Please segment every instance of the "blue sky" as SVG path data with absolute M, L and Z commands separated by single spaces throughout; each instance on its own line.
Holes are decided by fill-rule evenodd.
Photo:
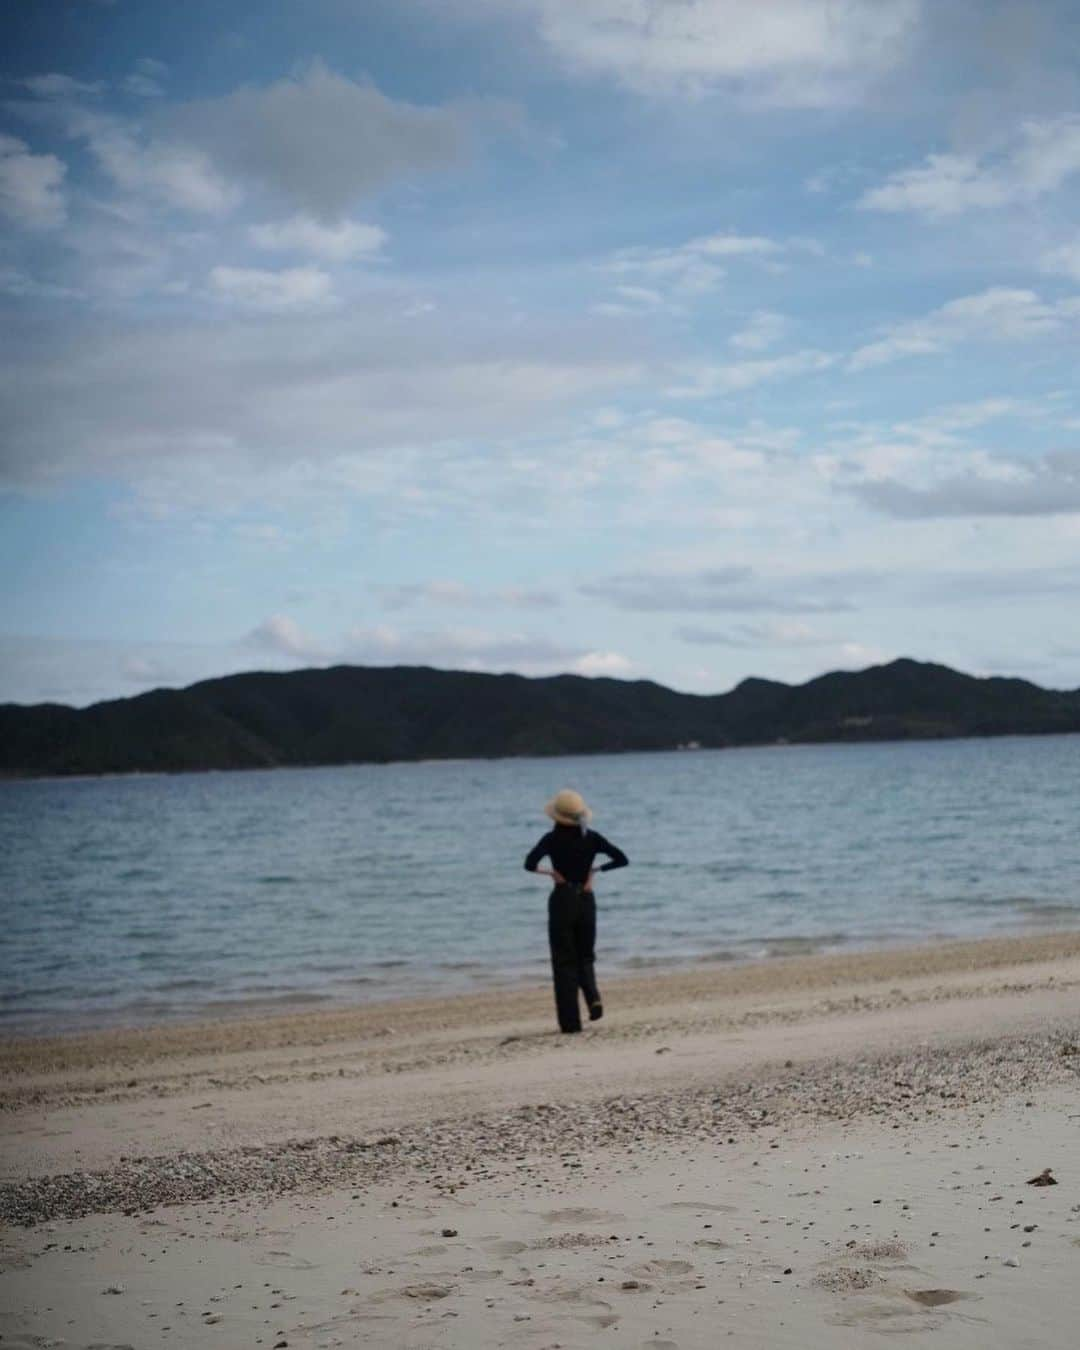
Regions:
M 124 0 L 15 1 L 5 10 L 0 121 L 0 567 L 0 700 L 85 703 L 236 670 L 353 662 L 652 678 L 682 689 L 719 692 L 751 674 L 791 680 L 907 655 L 1068 688 L 1080 683 L 1080 9 L 1073 3 L 899 0 L 422 0 L 160 5 Z

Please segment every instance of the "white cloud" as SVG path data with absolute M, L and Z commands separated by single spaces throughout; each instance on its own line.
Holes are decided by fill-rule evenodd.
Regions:
M 297 215 L 287 220 L 254 226 L 249 232 L 253 243 L 262 249 L 299 252 L 329 261 L 370 260 L 379 256 L 387 237 L 386 232 L 377 226 L 351 221 L 327 225 L 308 216 Z
M 34 155 L 24 141 L 0 132 L 0 211 L 16 224 L 31 229 L 57 227 L 65 221 L 66 209 L 62 188 L 66 172 L 66 165 L 54 155 Z
M 1048 272 L 1065 275 L 1080 282 L 1080 234 L 1072 241 L 1047 251 L 1042 258 L 1042 268 Z
M 881 186 L 867 191 L 858 202 L 859 208 L 891 212 L 913 211 L 936 217 L 944 217 L 976 207 L 1002 206 L 1010 199 L 1006 185 L 981 169 L 975 157 L 950 154 L 930 154 L 923 166 L 896 172 Z
M 174 275 L 177 262 L 183 263 L 183 238 L 177 231 L 169 234 L 158 230 L 152 217 L 146 220 L 136 211 L 129 221 L 109 214 L 97 218 L 84 214 L 79 221 L 79 228 L 68 231 L 64 242 L 78 262 L 77 281 L 89 295 L 130 302 L 146 296 L 184 292 L 188 284 L 185 278 Z
M 614 293 L 623 299 L 647 308 L 654 307 L 661 307 L 664 303 L 664 298 L 658 291 L 644 287 L 628 285 L 619 285 L 614 288 Z
M 124 678 L 135 684 L 146 687 L 151 686 L 163 687 L 173 681 L 176 674 L 176 668 L 154 657 L 143 654 L 134 654 L 123 658 L 121 667 Z
M 742 351 L 761 351 L 776 344 L 785 334 L 788 328 L 788 321 L 783 315 L 767 310 L 756 310 L 749 318 L 745 325 L 728 340 L 731 345 Z
M 627 657 L 616 651 L 591 651 L 580 657 L 573 664 L 572 669 L 575 673 L 591 677 L 601 676 L 608 677 L 619 677 L 627 675 L 633 668 L 633 664 Z
M 930 154 L 923 165 L 894 172 L 885 183 L 864 193 L 857 204 L 861 209 L 891 212 L 913 212 L 937 220 L 975 209 L 997 208 L 1030 201 L 1060 188 L 1068 178 L 1080 172 L 1080 117 L 1071 116 L 1047 121 L 1029 121 L 1022 126 L 1017 142 L 1005 154 L 991 157 L 952 153 Z
M 304 267 L 274 271 L 223 266 L 211 269 L 210 281 L 213 288 L 222 298 L 246 307 L 268 310 L 292 310 L 326 305 L 334 302 L 331 279 L 328 273 L 314 267 Z
M 250 632 L 244 640 L 246 645 L 262 649 L 278 655 L 308 660 L 322 660 L 326 654 L 320 646 L 302 632 L 298 624 L 288 616 L 276 614 L 270 616 Z
M 581 586 L 578 590 L 589 599 L 601 600 L 621 610 L 639 613 L 698 613 L 749 612 L 797 614 L 817 614 L 851 609 L 850 592 L 860 579 L 850 574 L 830 575 L 762 576 L 746 565 L 731 565 L 686 572 L 643 571 L 613 575 Z
M 838 647 L 830 666 L 836 668 L 845 668 L 860 670 L 870 666 L 884 664 L 897 659 L 898 653 L 895 648 L 890 648 L 857 642 L 845 642 Z
M 124 192 L 153 197 L 181 209 L 201 214 L 220 215 L 234 208 L 240 200 L 239 188 L 218 171 L 204 151 L 176 139 L 147 138 L 139 127 L 112 116 L 78 107 L 63 109 L 62 120 L 68 135 L 85 143 L 107 176 Z
M 519 633 L 500 634 L 487 629 L 461 628 L 426 631 L 405 631 L 385 624 L 371 627 L 357 626 L 346 635 L 343 652 L 349 659 L 376 664 L 421 664 L 468 670 L 511 669 L 527 673 L 539 673 L 565 669 L 570 662 L 583 659 L 588 654 L 542 637 Z
M 82 290 L 64 285 L 42 281 L 16 268 L 8 267 L 0 267 L 0 292 L 23 299 L 62 300 L 85 299 L 87 295 Z
M 572 67 L 609 76 L 630 87 L 645 92 L 699 95 L 724 88 L 760 101 L 787 106 L 820 106 L 842 101 L 899 60 L 920 16 L 920 0 L 775 0 L 750 5 L 740 0 L 597 0 L 521 0 L 535 15 L 540 33 L 556 54 Z
M 714 257 L 730 257 L 773 254 L 782 250 L 782 245 L 771 239 L 760 236 L 743 236 L 732 233 L 719 233 L 691 240 L 685 247 L 687 251 Z
M 917 437 L 946 438 L 956 431 L 970 430 L 1007 417 L 1022 417 L 1032 420 L 1045 415 L 1046 409 L 1036 402 L 998 396 L 957 404 L 947 405 L 936 411 L 896 425 L 899 432 L 914 431 Z
M 1044 336 L 1060 330 L 1080 316 L 1080 300 L 1070 299 L 1054 303 L 1043 301 L 1034 291 L 1018 288 L 992 287 L 982 292 L 951 301 L 921 318 L 893 326 L 883 337 L 856 350 L 849 359 L 848 370 L 858 371 L 882 365 L 904 357 L 937 353 L 963 342 L 984 340 L 1005 341 L 1024 341 Z
M 784 255 L 812 253 L 819 256 L 823 250 L 816 240 L 801 238 L 778 240 L 758 235 L 742 235 L 731 231 L 696 237 L 682 244 L 658 248 L 637 246 L 618 250 L 603 265 L 606 272 L 624 279 L 614 289 L 614 300 L 596 307 L 602 312 L 617 314 L 641 313 L 663 308 L 675 313 L 684 312 L 689 303 L 715 290 L 726 275 L 728 269 L 718 263 L 721 259 L 729 266 L 738 261 L 752 261 L 760 266 L 775 267 Z
M 804 621 L 779 619 L 773 621 L 752 623 L 740 622 L 721 630 L 689 625 L 680 626 L 676 631 L 676 636 L 688 643 L 696 645 L 714 645 L 736 648 L 747 648 L 760 646 L 815 647 L 836 643 L 836 637 L 821 634 L 817 629 Z
M 163 80 L 169 68 L 162 62 L 152 58 L 140 58 L 132 71 L 125 79 L 122 86 L 125 92 L 141 98 L 157 98 L 163 96 L 165 92 Z
M 747 389 L 764 382 L 821 372 L 832 366 L 836 358 L 828 353 L 810 349 L 771 358 L 750 359 L 729 363 L 688 365 L 680 370 L 680 382 L 669 386 L 665 391 L 668 397 L 679 399 L 703 399 Z
M 43 99 L 69 99 L 84 96 L 93 97 L 103 92 L 106 87 L 104 81 L 84 82 L 61 73 L 49 73 L 23 79 L 20 83 L 34 95 Z
M 524 609 L 547 609 L 559 606 L 561 598 L 553 592 L 538 589 L 507 586 L 492 590 L 481 590 L 453 580 L 438 580 L 424 583 L 386 584 L 375 587 L 388 608 L 399 609 L 419 603 L 424 603 L 453 608 L 479 608 L 504 607 Z
M 620 250 L 612 256 L 604 266 L 611 275 L 630 279 L 618 283 L 613 289 L 614 300 L 597 307 L 603 312 L 615 314 L 641 312 L 659 303 L 676 312 L 681 311 L 688 303 L 712 292 L 724 278 L 726 271 L 686 246 L 673 248 L 656 249 L 637 247 Z M 651 303 L 641 304 L 641 296 L 649 297 Z M 639 298 L 634 298 L 635 287 Z

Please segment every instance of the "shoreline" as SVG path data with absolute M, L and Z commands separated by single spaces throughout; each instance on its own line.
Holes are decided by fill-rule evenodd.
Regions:
M 199 1044 L 222 1051 L 253 1037 L 271 1044 L 288 1044 L 297 1036 L 311 1035 L 320 1040 L 365 1035 L 390 1019 L 412 1025 L 430 1019 L 455 1028 L 503 1015 L 508 1019 L 544 1017 L 551 1003 L 550 980 L 525 978 L 471 990 L 312 1004 L 302 1000 L 288 1010 L 252 1000 L 249 1007 L 184 1014 L 144 1021 L 110 1021 L 83 1027 L 25 1032 L 0 1028 L 0 1077 L 16 1068 L 25 1057 L 57 1055 L 62 1062 L 66 1048 L 84 1058 L 137 1045 L 141 1054 L 170 1054 L 175 1047 Z M 1031 930 L 1005 935 L 843 946 L 816 952 L 714 960 L 708 958 L 610 974 L 603 982 L 606 1000 L 629 1003 L 719 999 L 769 989 L 812 989 L 855 980 L 873 983 L 912 974 L 951 973 L 970 968 L 990 969 L 1080 955 L 1079 927 L 1051 931 Z
M 1080 736 L 1080 728 L 1053 727 L 1042 730 L 1016 730 L 957 732 L 871 737 L 776 739 L 693 746 L 682 744 L 621 749 L 582 750 L 521 754 L 403 758 L 271 764 L 89 771 L 85 770 L 70 773 L 0 772 L 0 784 L 30 782 L 62 783 L 188 777 L 216 774 L 270 773 L 296 771 L 494 763 L 646 755 L 728 753 L 743 751 L 805 750 L 820 747 L 855 748 L 869 746 L 925 744 L 963 741 L 1040 740 L 1050 737 Z M 42 705 L 8 705 L 31 708 Z M 1046 691 L 1068 693 L 1076 691 Z
M 1052 930 L 1031 927 L 1004 934 L 963 937 L 941 937 L 827 944 L 817 950 L 750 955 L 690 956 L 682 960 L 657 960 L 631 969 L 616 967 L 602 979 L 604 990 L 623 991 L 631 1000 L 640 996 L 643 985 L 652 990 L 670 986 L 674 995 L 685 987 L 718 995 L 747 986 L 739 973 L 751 969 L 793 970 L 799 979 L 798 962 L 810 963 L 805 979 L 819 962 L 824 978 L 847 978 L 847 970 L 864 971 L 871 980 L 895 958 L 899 971 L 930 964 L 942 971 L 952 969 L 958 960 L 1027 962 L 1060 952 L 1080 952 L 1080 925 Z M 0 1071 L 7 1050 L 23 1045 L 59 1044 L 76 1039 L 117 1037 L 192 1032 L 235 1024 L 262 1028 L 267 1023 L 324 1018 L 330 1026 L 354 1019 L 360 1027 L 365 1017 L 392 1017 L 402 1008 L 410 1017 L 415 1009 L 446 1007 L 452 1017 L 459 1005 L 469 1009 L 499 1000 L 516 1009 L 525 999 L 530 1010 L 550 991 L 549 977 L 523 974 L 518 978 L 479 983 L 471 989 L 393 994 L 384 997 L 346 998 L 295 990 L 267 999 L 210 1000 L 200 1007 L 141 1018 L 122 1012 L 93 1021 L 84 1014 L 70 1014 L 55 1024 L 47 1017 L 26 1029 L 0 1024 Z M 812 943 L 814 939 L 772 939 Z

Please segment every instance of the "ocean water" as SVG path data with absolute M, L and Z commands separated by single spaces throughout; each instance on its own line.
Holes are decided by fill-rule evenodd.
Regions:
M 941 938 L 1080 926 L 1080 736 L 847 746 L 788 747 L 534 760 L 473 761 L 170 776 L 0 782 L 0 1032 L 9 1034 L 465 990 L 547 978 L 546 883 L 522 870 L 523 855 L 548 826 L 541 805 L 560 786 L 578 787 L 595 808 L 594 825 L 628 852 L 632 866 L 598 879 L 600 974 Z

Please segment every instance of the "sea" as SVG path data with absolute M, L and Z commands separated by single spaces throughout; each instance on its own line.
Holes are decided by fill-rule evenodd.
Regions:
M 548 827 L 542 804 L 563 786 L 581 790 L 594 810 L 593 826 L 627 852 L 631 866 L 598 877 L 598 966 L 602 977 L 706 963 L 769 960 L 794 954 L 1077 928 L 1080 918 L 1080 735 L 852 745 L 792 746 L 558 758 L 412 763 L 239 772 L 0 782 L 0 1035 L 34 1035 L 74 1029 L 318 1007 L 501 987 L 547 980 L 546 881 L 523 871 L 524 855 Z

